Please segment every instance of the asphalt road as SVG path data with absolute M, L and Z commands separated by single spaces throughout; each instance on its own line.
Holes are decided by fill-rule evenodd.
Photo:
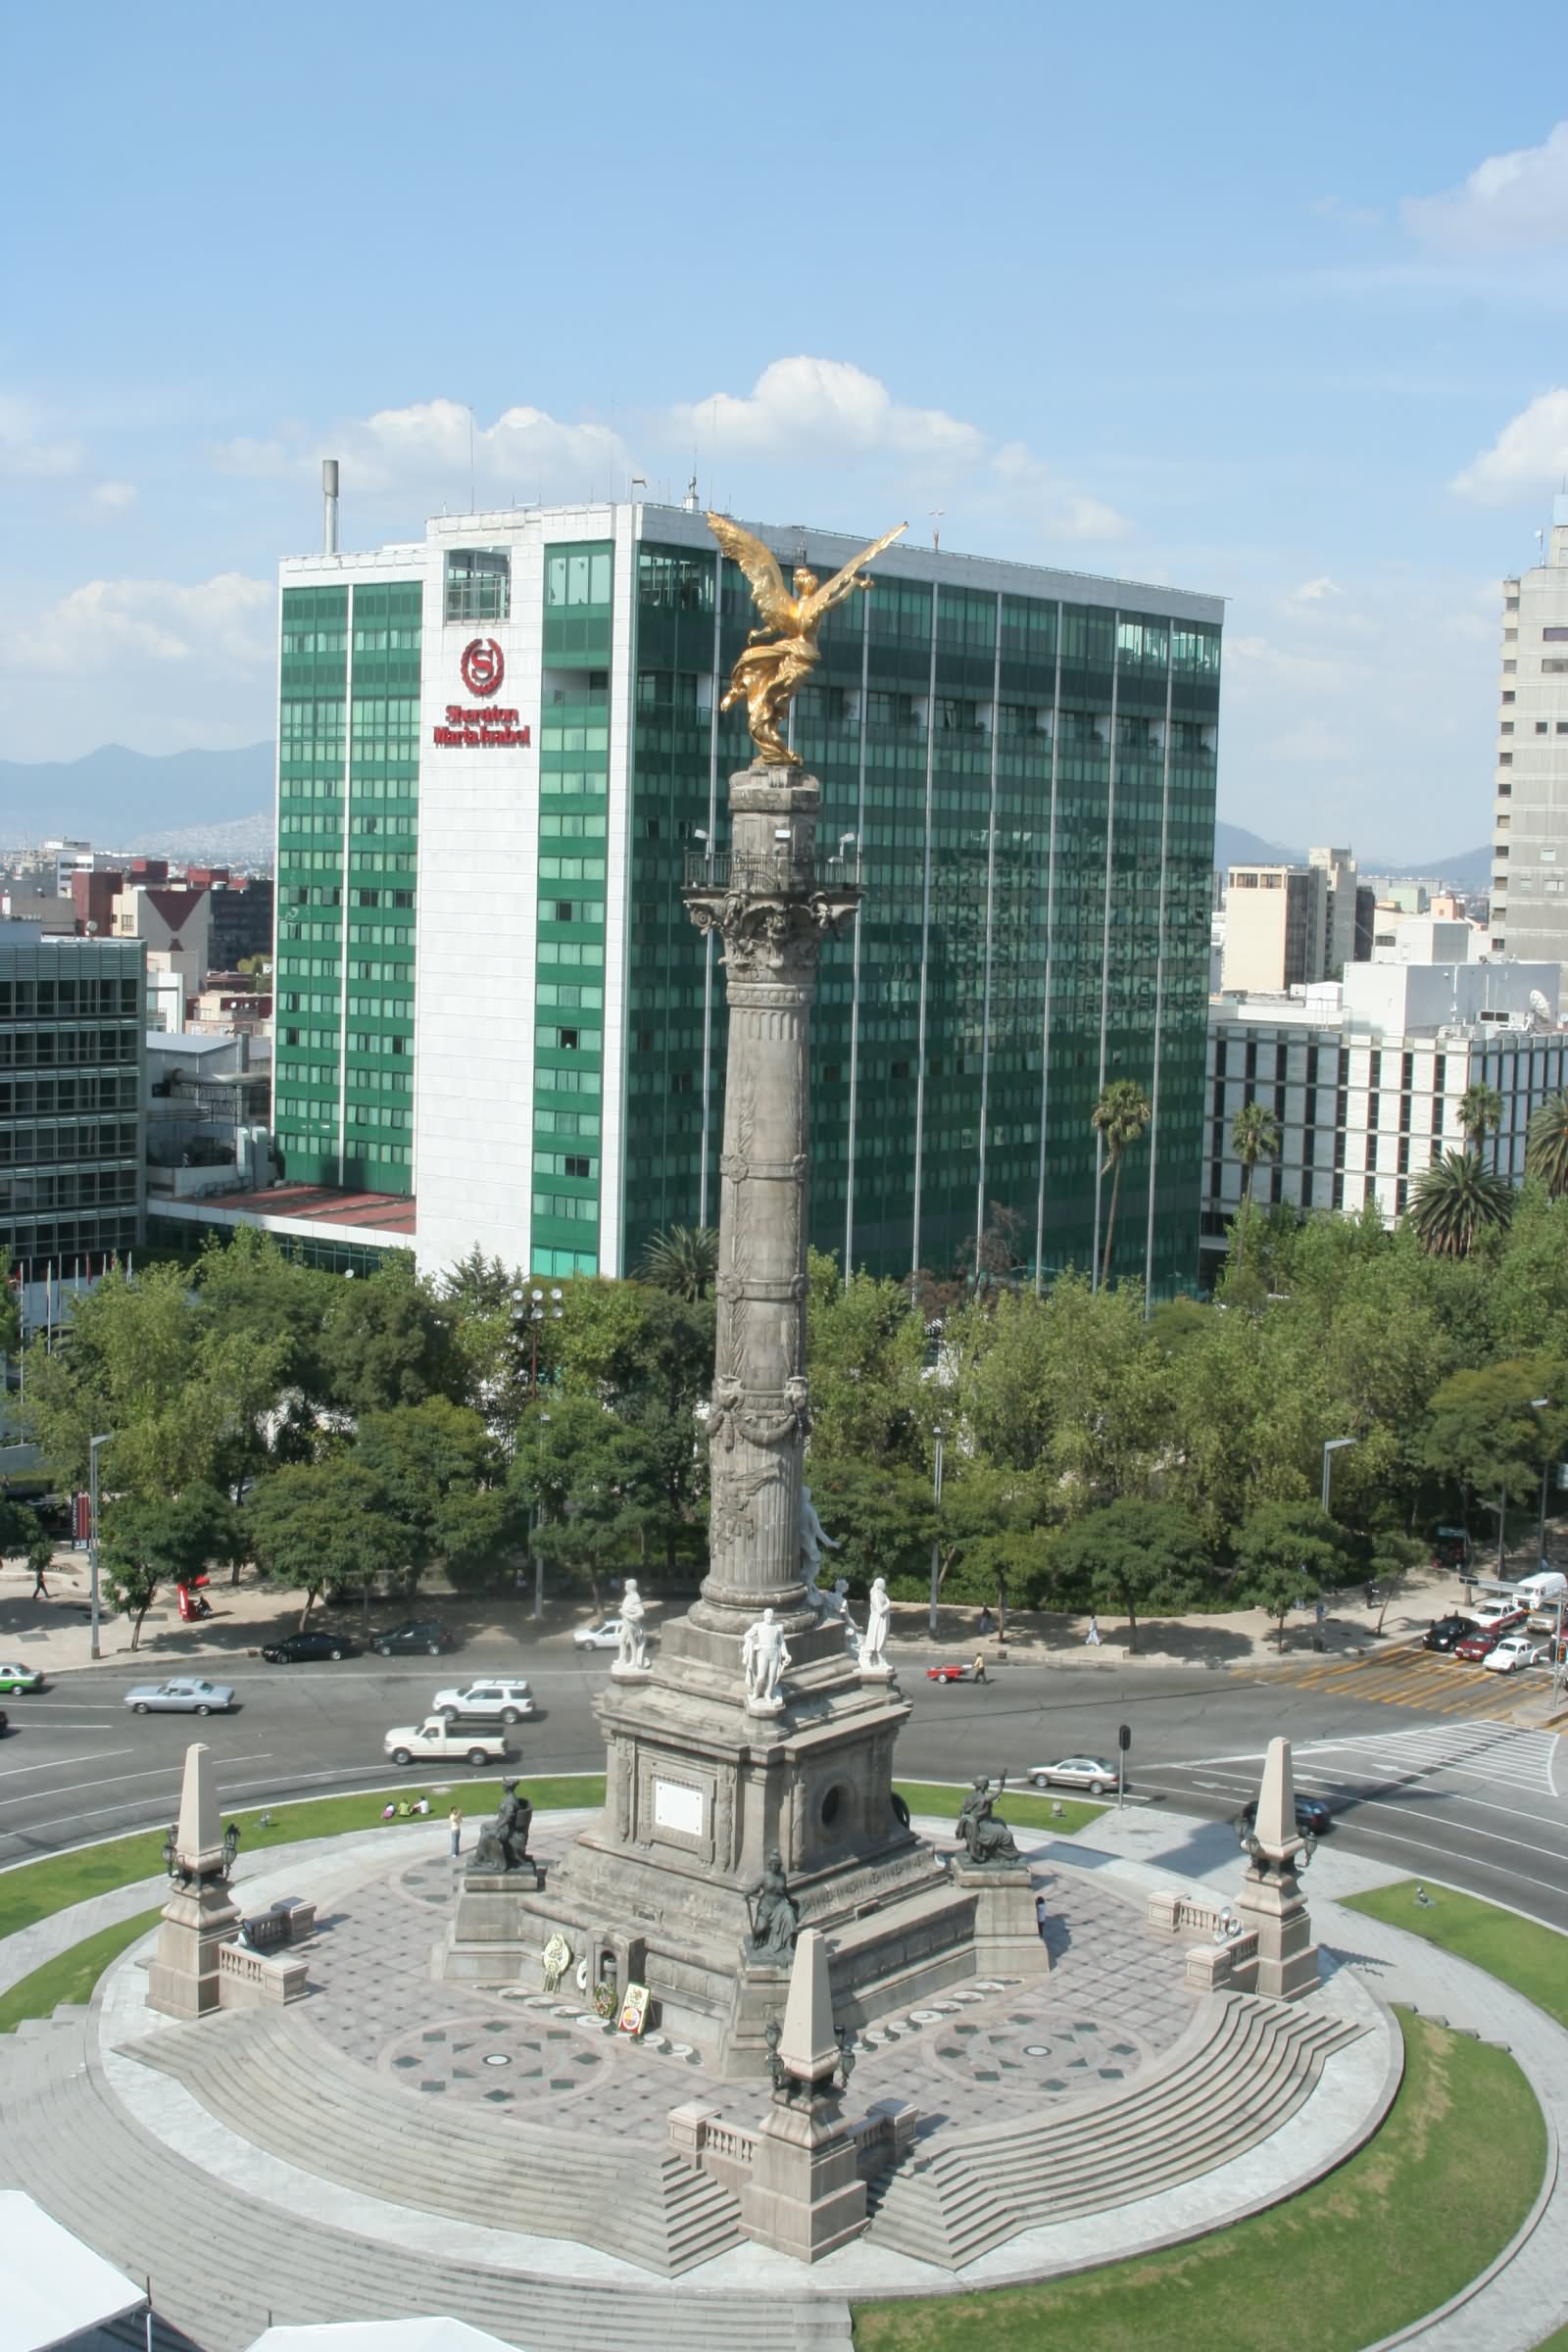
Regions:
M 982 1770 L 1019 1780 L 1033 1763 L 1078 1751 L 1115 1758 L 1118 1724 L 1130 1725 L 1129 1787 L 1135 1801 L 1229 1820 L 1253 1790 L 1266 1740 L 1282 1731 L 1293 1740 L 1298 1785 L 1332 1803 L 1335 1844 L 1504 1902 L 1568 1930 L 1568 1755 L 1549 1735 L 1382 1704 L 1233 1669 L 1061 1669 L 1008 1662 L 985 1685 L 929 1686 L 915 1667 L 902 1678 L 913 1711 L 897 1752 L 901 1777 L 954 1780 Z M 135 1716 L 123 1703 L 132 1682 L 163 1679 L 167 1661 L 135 1673 L 119 1664 L 62 1676 L 40 1694 L 6 1699 L 14 1734 L 0 1744 L 0 1865 L 172 1818 L 186 1742 L 200 1736 L 215 1749 L 221 1803 L 234 1807 L 418 1780 L 387 1763 L 380 1743 L 389 1726 L 418 1721 L 437 1689 L 518 1664 L 511 1646 L 470 1647 L 440 1660 L 359 1659 L 271 1668 L 250 1658 L 201 1669 L 235 1686 L 240 1703 L 229 1716 Z M 608 1677 L 609 1652 L 578 1653 L 564 1634 L 528 1646 L 525 1669 L 540 1711 L 510 1735 L 520 1772 L 597 1772 L 604 1758 L 591 1701 Z M 444 1784 L 474 1777 L 460 1763 L 438 1768 Z

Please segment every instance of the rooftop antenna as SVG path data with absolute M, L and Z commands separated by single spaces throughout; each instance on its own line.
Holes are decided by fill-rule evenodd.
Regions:
M 323 503 L 323 554 L 334 557 L 338 552 L 339 493 L 339 462 L 335 459 L 324 459 L 321 466 L 321 479 Z

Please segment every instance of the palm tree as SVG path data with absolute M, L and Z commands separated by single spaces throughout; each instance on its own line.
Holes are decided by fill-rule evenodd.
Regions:
M 1528 1130 L 1526 1162 L 1527 1174 L 1541 1178 L 1552 1199 L 1560 1198 L 1568 1189 L 1568 1094 L 1559 1093 L 1542 1103 L 1532 1116 Z
M 653 1236 L 645 1250 L 639 1270 L 641 1280 L 690 1301 L 704 1299 L 715 1281 L 718 1258 L 718 1235 L 712 1228 L 674 1226 Z
M 1128 1148 L 1142 1139 L 1152 1117 L 1152 1107 L 1140 1085 L 1130 1078 L 1108 1081 L 1102 1090 L 1092 1115 L 1091 1125 L 1104 1146 L 1105 1159 L 1098 1173 L 1102 1176 L 1108 1165 L 1113 1178 L 1100 1284 L 1108 1284 L 1123 1154 Z
M 1458 1113 L 1469 1147 L 1479 1158 L 1488 1132 L 1494 1131 L 1500 1124 L 1503 1108 L 1500 1093 L 1485 1083 L 1478 1080 L 1469 1086 L 1460 1100 Z
M 1507 1224 L 1513 1207 L 1513 1192 L 1503 1178 L 1484 1168 L 1478 1156 L 1468 1152 L 1448 1152 L 1434 1160 L 1416 1184 L 1408 1211 L 1409 1222 L 1429 1253 L 1459 1257 L 1467 1255 L 1481 1232 Z
M 1244 1263 L 1247 1219 L 1250 1208 L 1253 1179 L 1258 1160 L 1278 1157 L 1281 1142 L 1280 1129 L 1274 1114 L 1256 1101 L 1249 1101 L 1237 1112 L 1231 1126 L 1231 1146 L 1244 1171 L 1241 1214 L 1238 1221 L 1236 1268 L 1239 1273 Z

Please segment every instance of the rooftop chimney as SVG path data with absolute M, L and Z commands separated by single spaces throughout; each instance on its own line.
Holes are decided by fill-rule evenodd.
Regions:
M 321 472 L 323 503 L 323 553 L 329 556 L 336 556 L 338 548 L 339 462 L 334 459 L 322 460 Z

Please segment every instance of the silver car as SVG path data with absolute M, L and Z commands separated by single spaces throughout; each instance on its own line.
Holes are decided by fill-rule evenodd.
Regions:
M 233 1687 L 217 1685 L 199 1678 L 175 1678 L 157 1685 L 136 1686 L 126 1692 L 124 1703 L 140 1715 L 155 1711 L 192 1712 L 202 1716 L 231 1708 L 234 1696 Z
M 1091 1756 L 1073 1756 L 1030 1768 L 1028 1778 L 1037 1788 L 1044 1788 L 1054 1786 L 1085 1788 L 1097 1796 L 1117 1786 L 1117 1767 Z

